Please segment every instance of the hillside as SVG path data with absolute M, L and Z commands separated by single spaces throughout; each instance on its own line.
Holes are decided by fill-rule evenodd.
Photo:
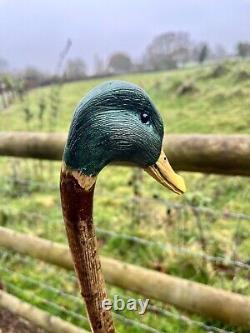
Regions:
M 183 197 L 178 197 L 162 188 L 145 174 L 138 170 L 119 167 L 107 167 L 98 178 L 95 213 L 95 222 L 99 229 L 100 251 L 104 255 L 190 279 L 246 294 L 250 294 L 250 289 L 245 272 L 227 270 L 192 256 L 180 255 L 154 247 L 143 247 L 128 240 L 106 234 L 102 230 L 138 236 L 157 242 L 170 243 L 177 247 L 186 247 L 195 253 L 204 252 L 210 255 L 248 260 L 250 248 L 250 231 L 246 221 L 240 222 L 235 218 L 225 218 L 222 212 L 234 212 L 250 214 L 250 185 L 247 178 L 183 173 L 189 190 Z M 163 117 L 166 133 L 240 133 L 250 134 L 250 61 L 230 61 L 217 65 L 185 69 L 176 71 L 126 75 L 118 78 L 136 83 L 148 92 Z M 60 164 L 56 162 L 36 161 L 7 158 L 0 158 L 0 176 L 2 185 L 0 191 L 0 225 L 30 233 L 59 242 L 66 242 L 61 215 L 58 187 Z M 40 88 L 29 92 L 23 102 L 18 102 L 0 113 L 1 118 L 0 131 L 28 131 L 67 132 L 75 105 L 90 89 L 103 80 L 90 80 L 57 86 Z M 186 325 L 180 328 L 177 320 L 160 318 L 154 314 L 147 314 L 143 321 L 165 332 L 179 331 L 186 332 L 204 332 L 199 328 L 191 328 Z M 41 263 L 37 265 L 29 259 L 25 265 L 20 265 L 20 259 L 17 255 L 14 260 L 9 260 L 8 267 L 24 274 L 31 274 L 33 278 L 47 281 L 46 271 Z M 53 285 L 76 294 L 77 290 L 66 273 L 62 273 L 64 281 L 55 275 L 55 268 L 51 269 L 48 274 Z M 4 280 L 22 289 L 27 288 L 33 290 L 44 297 L 51 297 L 51 294 L 22 281 L 18 275 L 10 275 L 4 272 Z M 197 215 L 187 205 L 211 209 L 215 215 L 202 214 Z M 65 300 L 60 294 L 53 299 L 64 304 Z M 64 317 L 77 321 L 69 315 L 59 313 Z M 114 294 L 120 292 L 115 288 L 110 288 Z M 23 294 L 12 290 L 20 296 L 27 299 Z M 10 257 L 7 253 L 3 262 Z M 73 310 L 79 312 L 79 305 Z M 236 276 L 236 288 L 233 281 Z M 222 327 L 220 323 L 211 323 Z M 176 208 L 176 204 L 180 205 L 180 209 Z M 138 332 L 132 328 L 130 332 Z

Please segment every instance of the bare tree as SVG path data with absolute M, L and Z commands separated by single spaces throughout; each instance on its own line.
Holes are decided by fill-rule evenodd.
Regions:
M 222 60 L 226 58 L 227 56 L 228 58 L 228 53 L 224 46 L 221 44 L 217 44 L 213 50 L 213 54 L 212 55 L 214 59 L 218 60 Z
M 8 64 L 6 60 L 2 58 L 0 58 L 0 74 L 5 74 L 8 69 Z
M 192 44 L 188 33 L 184 32 L 168 32 L 155 37 L 146 50 L 145 59 L 146 65 L 149 69 L 153 69 L 158 70 L 175 68 L 179 65 L 186 63 L 190 58 L 190 52 Z
M 191 59 L 195 62 L 203 63 L 205 61 L 209 58 L 211 54 L 211 50 L 209 46 L 206 42 L 201 42 L 199 43 L 194 45 L 192 51 Z
M 132 71 L 133 65 L 131 58 L 126 54 L 121 52 L 116 52 L 118 53 L 114 53 L 110 58 L 108 64 L 108 69 L 110 72 L 117 73 L 124 73 Z
M 72 40 L 69 38 L 68 38 L 64 47 L 60 53 L 59 56 L 55 72 L 55 76 L 61 75 L 60 74 L 61 70 L 63 66 L 65 60 L 72 46 Z
M 250 56 L 250 42 L 239 42 L 236 47 L 237 48 L 237 52 L 238 56 L 242 57 L 246 57 Z
M 209 54 L 209 49 L 207 44 L 206 43 L 201 46 L 200 51 L 198 55 L 198 62 L 201 63 L 202 63 L 208 58 Z
M 94 73 L 97 75 L 101 75 L 105 73 L 105 69 L 103 60 L 100 58 L 98 54 L 95 54 L 94 57 Z
M 64 73 L 65 78 L 69 80 L 78 80 L 82 79 L 86 77 L 86 65 L 84 61 L 80 58 L 74 58 L 76 59 L 71 59 L 67 62 Z
M 28 66 L 23 72 L 21 76 L 22 76 L 25 82 L 25 86 L 27 90 L 28 89 L 33 88 L 42 84 L 48 76 L 48 75 L 44 73 L 36 68 L 31 66 Z

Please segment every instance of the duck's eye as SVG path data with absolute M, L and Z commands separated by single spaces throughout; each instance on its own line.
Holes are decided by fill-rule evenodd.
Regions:
M 149 124 L 150 120 L 150 115 L 146 112 L 142 112 L 140 116 L 141 116 L 141 119 L 142 123 L 147 124 Z

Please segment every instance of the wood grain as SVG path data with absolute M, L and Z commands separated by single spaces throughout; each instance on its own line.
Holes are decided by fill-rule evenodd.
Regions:
M 70 173 L 65 170 L 61 172 L 61 179 L 60 184 L 62 208 L 69 244 L 72 256 L 82 295 L 84 299 L 93 333 L 115 333 L 111 312 L 107 311 L 102 308 L 102 302 L 107 296 L 104 279 L 101 270 L 101 265 L 97 250 L 97 243 L 92 215 L 93 207 L 94 185 L 88 190 L 83 189 L 79 184 L 77 179 Z

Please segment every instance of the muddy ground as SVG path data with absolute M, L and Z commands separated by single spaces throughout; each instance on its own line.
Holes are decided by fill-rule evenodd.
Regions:
M 0 333 L 45 333 L 45 331 L 37 327 L 23 319 L 17 316 L 6 310 L 0 308 Z

